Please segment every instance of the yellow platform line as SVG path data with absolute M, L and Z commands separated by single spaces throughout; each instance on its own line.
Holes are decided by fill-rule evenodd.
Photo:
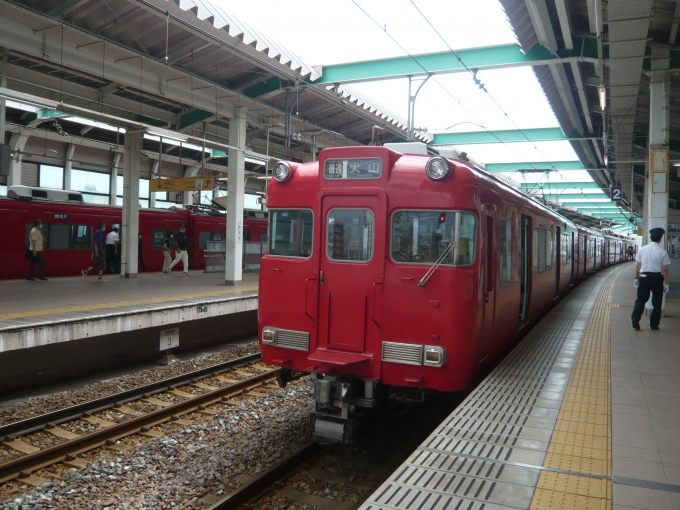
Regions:
M 596 475 L 592 477 L 545 471 L 541 473 L 530 507 L 533 510 L 556 509 L 610 510 L 612 506 L 611 413 L 610 382 L 610 313 L 613 284 L 618 274 L 618 270 L 605 281 L 587 323 L 544 463 L 545 467 L 587 475 Z
M 95 304 L 90 305 L 37 311 L 31 311 L 0 315 L 0 320 L 56 314 L 110 308 L 114 308 L 134 305 L 173 301 L 178 301 L 195 298 L 217 296 L 250 291 L 257 290 L 259 287 L 243 287 L 236 289 L 215 291 L 182 295 L 180 299 L 169 299 L 168 297 L 152 298 L 111 303 Z

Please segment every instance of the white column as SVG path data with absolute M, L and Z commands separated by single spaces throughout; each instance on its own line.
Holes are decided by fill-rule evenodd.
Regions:
M 245 156 L 244 151 L 230 148 L 228 152 L 228 187 L 227 206 L 226 239 L 225 285 L 234 285 L 242 280 L 243 219 L 243 212 L 245 185 Z M 239 107 L 234 109 L 234 117 L 229 120 L 229 146 L 245 150 L 246 134 L 246 109 Z
M 71 190 L 71 179 L 72 161 L 73 155 L 77 144 L 69 144 L 67 149 L 66 156 L 64 164 L 64 190 Z
M 110 197 L 109 201 L 110 205 L 117 205 L 118 187 L 118 182 L 117 178 L 118 174 L 118 170 L 122 154 L 118 152 L 113 154 L 112 161 L 112 167 L 110 177 Z
M 140 154 L 142 143 L 142 133 L 127 133 L 125 137 L 124 168 L 122 225 L 121 277 L 129 278 L 136 278 L 138 273 L 138 241 L 139 219 L 139 190 L 140 168 Z
M 669 165 L 669 103 L 670 81 L 666 74 L 669 67 L 670 59 L 669 50 L 664 48 L 652 48 L 650 95 L 649 167 L 649 180 L 644 200 L 648 203 L 645 209 L 649 214 L 646 222 L 647 229 L 644 233 L 644 242 L 648 242 L 649 230 L 660 227 L 668 231 Z M 668 236 L 663 236 L 665 244 Z
M 8 188 L 14 185 L 21 185 L 22 163 L 23 156 L 21 154 L 29 137 L 31 136 L 35 127 L 42 123 L 42 120 L 36 120 L 24 127 L 18 132 L 11 134 L 9 144 L 14 155 L 11 159 L 9 173 L 7 180 L 7 184 Z
M 151 179 L 158 178 L 159 166 L 159 161 L 155 160 L 152 167 L 151 172 Z M 156 208 L 156 194 L 150 188 L 149 208 Z
M 7 88 L 8 63 L 8 59 L 9 49 L 5 47 L 2 52 L 0 72 L 0 87 Z M 0 144 L 5 144 L 6 122 L 6 99 L 2 98 L 0 101 Z

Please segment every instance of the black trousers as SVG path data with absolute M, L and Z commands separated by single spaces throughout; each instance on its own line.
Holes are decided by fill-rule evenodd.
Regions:
M 44 278 L 44 273 L 43 275 L 44 267 L 45 263 L 42 255 L 42 251 L 36 251 L 37 255 L 32 257 L 31 259 L 27 276 L 28 279 L 32 279 L 34 271 L 36 264 L 38 265 L 38 278 Z
M 146 272 L 145 266 L 144 263 L 142 256 L 142 252 L 140 251 L 138 251 L 138 262 L 141 267 L 142 272 Z
M 112 274 L 120 273 L 120 267 L 118 263 L 118 254 L 115 253 L 115 245 L 111 244 L 106 244 L 105 248 L 107 267 L 108 272 Z
M 643 313 L 645 305 L 648 300 L 651 292 L 653 309 L 650 319 L 650 327 L 658 327 L 660 322 L 661 314 L 661 309 L 663 298 L 663 291 L 664 279 L 662 273 L 653 273 L 648 272 L 640 274 L 639 282 L 639 286 L 637 290 L 637 297 L 631 318 L 634 321 L 639 321 Z

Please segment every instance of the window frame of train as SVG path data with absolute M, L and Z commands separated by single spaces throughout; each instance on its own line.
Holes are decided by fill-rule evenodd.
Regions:
M 431 266 L 439 257 L 447 245 L 445 239 L 453 239 L 454 243 L 452 256 L 445 259 L 440 265 L 448 267 L 467 267 L 473 265 L 476 260 L 477 238 L 477 217 L 473 212 L 460 210 L 426 209 L 395 209 L 390 220 L 390 243 L 389 252 L 390 260 L 396 264 L 405 265 L 420 265 Z M 418 256 L 419 247 L 414 255 L 412 247 L 414 235 L 420 238 L 420 215 L 424 215 L 428 219 L 436 218 L 437 225 L 448 223 L 452 214 L 453 218 L 453 232 L 444 232 L 449 234 L 448 238 L 443 237 L 439 240 L 440 245 L 434 258 L 430 257 L 426 260 L 413 260 L 414 256 Z M 418 220 L 417 225 L 412 221 L 416 216 L 410 216 L 409 226 L 405 227 L 410 229 L 411 247 L 410 251 L 403 251 L 401 241 L 397 245 L 395 250 L 395 219 L 401 214 L 413 215 L 418 214 Z M 462 238 L 466 240 L 464 251 L 462 249 L 460 225 L 463 219 L 469 223 L 470 219 L 473 223 L 465 225 L 466 233 L 471 235 Z M 396 260 L 394 253 L 404 254 L 399 257 L 410 257 L 411 260 Z M 463 255 L 469 258 L 465 263 L 458 263 Z M 446 219 L 440 223 L 440 215 L 446 215 Z M 433 238 L 435 234 L 443 234 L 436 231 L 429 232 Z M 429 246 L 430 249 L 437 246 Z M 429 247 L 424 245 L 420 247 Z
M 199 232 L 199 250 L 206 250 L 206 243 L 212 241 L 221 242 L 226 241 L 226 232 L 222 230 L 221 231 L 203 230 Z M 248 237 L 244 235 L 244 240 L 247 241 L 250 240 L 245 238 Z
M 42 222 L 41 233 L 46 240 L 43 244 L 44 250 L 85 250 L 90 251 L 92 248 L 92 226 L 87 225 L 52 223 Z M 31 231 L 34 227 L 32 222 L 27 222 L 25 226 L 25 246 L 29 249 L 29 236 Z M 64 236 L 63 231 L 69 229 L 68 240 L 68 246 L 64 247 Z M 61 235 L 61 243 L 55 245 L 54 238 Z M 85 235 L 78 235 L 81 231 Z
M 174 234 L 178 229 L 156 228 L 152 228 L 152 240 L 151 244 L 152 250 L 162 250 L 166 239 L 169 235 Z M 171 245 L 170 250 L 175 249 Z M 157 235 L 160 233 L 162 236 Z
M 553 265 L 553 247 L 552 230 L 540 227 L 537 227 L 537 251 L 536 256 L 538 264 L 537 265 L 537 272 L 541 273 L 552 269 Z
M 500 225 L 499 262 L 499 277 L 500 285 L 504 286 L 512 283 L 512 220 L 508 218 L 500 218 Z
M 303 208 L 282 208 L 280 209 L 269 209 L 268 230 L 267 253 L 268 257 L 299 258 L 310 259 L 314 252 L 314 232 L 315 218 L 313 209 Z M 276 247 L 276 242 L 286 242 L 293 243 L 291 236 L 292 232 L 288 226 L 288 234 L 289 241 L 282 239 L 277 239 L 277 230 L 278 216 L 284 213 L 288 214 L 293 212 L 305 214 L 302 216 L 298 215 L 297 221 L 302 220 L 303 229 L 300 232 L 301 238 L 295 241 L 301 245 L 296 254 L 290 253 L 277 253 L 277 251 L 284 251 Z M 304 236 L 309 232 L 309 240 Z M 309 250 L 303 250 L 308 244 Z M 285 251 L 291 252 L 294 251 L 290 249 Z M 311 223 L 306 220 L 311 218 Z

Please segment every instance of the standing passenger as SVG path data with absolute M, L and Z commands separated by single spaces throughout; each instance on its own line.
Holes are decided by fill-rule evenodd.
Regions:
M 167 270 L 168 274 L 171 273 L 173 267 L 181 260 L 183 265 L 183 275 L 188 275 L 188 254 L 187 250 L 188 246 L 188 241 L 185 232 L 185 225 L 181 224 L 180 230 L 174 237 L 176 253 L 175 260 L 170 265 Z
M 631 246 L 633 245 L 629 245 L 627 249 L 627 253 L 626 260 L 633 260 L 634 258 L 634 248 Z
M 163 250 L 164 258 L 163 273 L 168 273 L 168 269 L 172 261 L 172 255 L 171 250 L 174 245 L 174 238 L 173 234 L 169 234 L 164 241 Z
M 633 329 L 640 330 L 639 321 L 642 315 L 645 305 L 649 298 L 651 291 L 653 309 L 650 319 L 650 330 L 659 330 L 663 293 L 669 292 L 669 284 L 664 282 L 669 282 L 669 273 L 668 268 L 670 261 L 668 254 L 659 244 L 666 231 L 662 228 L 654 228 L 649 231 L 651 242 L 640 249 L 636 257 L 637 262 L 635 272 L 635 287 L 637 287 L 637 297 L 631 318 Z
M 42 225 L 41 220 L 34 220 L 34 226 L 29 235 L 29 240 L 30 248 L 32 251 L 32 256 L 26 280 L 35 281 L 33 275 L 36 264 L 38 265 L 38 280 L 47 281 L 48 279 L 44 277 L 44 260 L 42 255 L 43 249 L 43 244 L 46 240 L 43 236 L 41 230 Z
M 141 267 L 142 272 L 146 272 L 142 254 L 143 252 L 143 245 L 142 234 L 140 231 L 138 238 L 138 262 Z
M 107 268 L 110 274 L 120 273 L 120 268 L 117 262 L 117 255 L 120 249 L 119 244 L 120 240 L 117 227 L 113 227 L 111 232 L 108 233 L 105 238 L 105 248 Z
M 107 281 L 103 277 L 103 272 L 106 268 L 106 262 L 103 244 L 104 238 L 103 233 L 105 229 L 105 223 L 101 221 L 98 225 L 98 229 L 94 235 L 92 252 L 93 262 L 92 266 L 85 270 L 81 271 L 83 278 L 86 279 L 90 270 L 94 269 L 98 270 L 98 282 L 103 282 Z

